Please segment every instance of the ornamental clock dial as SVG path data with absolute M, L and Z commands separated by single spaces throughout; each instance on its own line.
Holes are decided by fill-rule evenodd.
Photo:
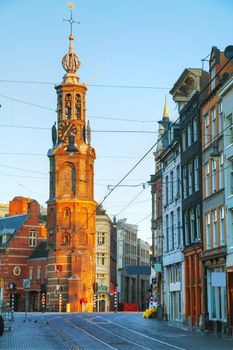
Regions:
M 59 138 L 64 142 L 67 142 L 70 134 L 76 135 L 77 133 L 77 128 L 72 122 L 68 121 L 62 121 L 64 122 L 60 122 L 58 129 L 58 134 Z

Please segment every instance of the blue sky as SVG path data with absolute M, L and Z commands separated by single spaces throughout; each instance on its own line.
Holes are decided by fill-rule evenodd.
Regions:
M 222 51 L 232 43 L 232 18 L 233 2 L 225 0 L 185 1 L 162 0 L 81 0 L 75 1 L 74 18 L 81 23 L 74 26 L 73 31 L 75 37 L 74 48 L 81 61 L 81 67 L 78 74 L 82 82 L 89 84 L 87 95 L 87 117 L 90 121 L 92 130 L 92 145 L 96 148 L 97 157 L 95 168 L 95 199 L 99 202 L 103 200 L 109 185 L 114 186 L 140 159 L 156 141 L 157 133 L 134 133 L 126 131 L 157 131 L 157 122 L 162 116 L 164 101 L 166 94 L 171 119 L 177 119 L 177 110 L 168 91 L 186 67 L 202 68 L 201 60 L 209 54 L 212 46 L 216 46 Z M 60 83 L 65 72 L 61 65 L 61 60 L 68 48 L 69 25 L 62 18 L 69 18 L 70 13 L 65 0 L 34 1 L 24 0 L 1 0 L 0 5 L 1 60 L 0 73 L 0 126 L 1 130 L 0 147 L 0 203 L 7 202 L 17 195 L 28 196 L 37 199 L 44 207 L 48 196 L 48 166 L 47 151 L 52 145 L 50 129 L 56 119 L 56 94 L 53 84 Z M 139 236 L 150 242 L 151 233 L 150 228 L 151 199 L 149 186 L 143 191 L 142 183 L 146 183 L 154 171 L 153 156 L 151 152 L 122 184 L 127 186 L 117 188 L 103 204 L 110 217 L 119 213 L 118 218 L 127 218 L 128 223 L 135 224 L 139 222 Z M 119 85 L 145 88 L 105 88 L 92 85 Z M 41 108 L 15 101 L 19 100 L 46 107 Z M 8 82 L 7 81 L 43 82 L 45 84 Z M 126 209 L 122 210 L 137 194 L 138 196 Z M 120 133 L 99 131 L 125 131 Z M 147 87 L 160 87 L 160 89 L 151 89 Z M 209 69 L 206 61 L 204 68 Z

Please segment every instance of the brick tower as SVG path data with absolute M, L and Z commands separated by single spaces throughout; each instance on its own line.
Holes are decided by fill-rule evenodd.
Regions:
M 67 309 L 71 311 L 93 311 L 93 284 L 95 280 L 95 239 L 96 203 L 93 197 L 93 187 L 95 151 L 91 146 L 91 135 L 89 121 L 86 127 L 86 117 L 85 96 L 87 88 L 85 84 L 81 84 L 76 73 L 80 66 L 80 61 L 73 49 L 72 21 L 72 10 L 71 13 L 71 32 L 69 38 L 69 52 L 63 57 L 62 64 L 66 72 L 61 84 L 55 86 L 57 94 L 57 129 L 55 123 L 52 129 L 52 137 L 53 147 L 48 152 L 50 164 L 50 193 L 48 202 L 48 240 L 49 254 L 47 270 L 47 309 L 63 311 Z

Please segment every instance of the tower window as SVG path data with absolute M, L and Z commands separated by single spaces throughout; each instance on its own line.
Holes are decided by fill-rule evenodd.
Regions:
M 75 114 L 77 119 L 81 119 L 81 97 L 78 93 L 75 98 Z
M 65 107 L 66 115 L 66 119 L 71 119 L 72 115 L 72 101 L 71 94 L 67 94 L 65 98 Z
M 63 238 L 63 244 L 66 245 L 70 243 L 70 238 L 69 234 L 65 234 Z
M 62 98 L 60 94 L 58 97 L 57 103 L 57 107 L 58 119 L 59 121 L 62 120 Z

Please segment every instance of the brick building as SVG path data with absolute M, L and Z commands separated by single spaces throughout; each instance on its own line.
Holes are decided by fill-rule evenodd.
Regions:
M 40 241 L 45 239 L 45 227 L 43 223 L 40 223 L 39 216 L 40 205 L 34 200 L 22 197 L 15 197 L 9 204 L 9 214 L 10 216 L 0 219 L 0 277 L 2 282 L 0 290 L 0 299 L 6 301 L 10 299 L 13 291 L 9 289 L 10 284 L 15 286 L 14 294 L 15 298 L 15 310 L 22 311 L 25 309 L 25 292 L 23 288 L 23 279 L 28 279 L 29 277 L 28 259 L 35 250 Z

